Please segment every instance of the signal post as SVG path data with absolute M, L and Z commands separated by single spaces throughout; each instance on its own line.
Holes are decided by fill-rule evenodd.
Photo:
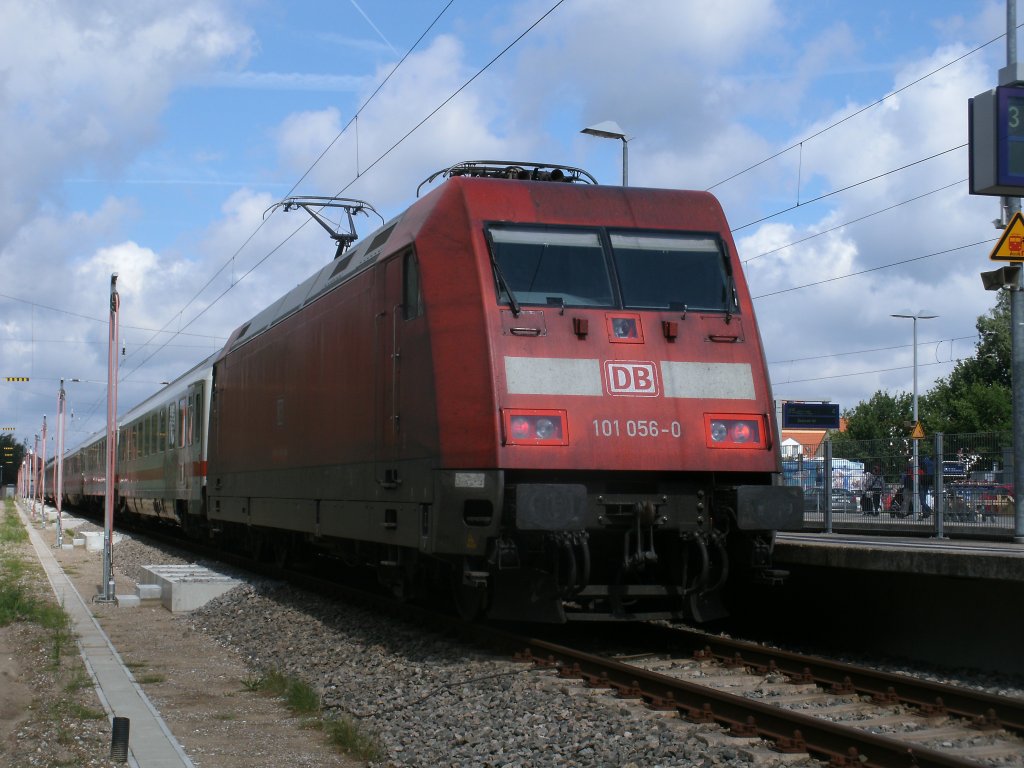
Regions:
M 1017 61 L 1016 0 L 1007 0 L 1006 50 L 1007 66 L 999 70 L 999 86 L 969 100 L 970 192 L 974 194 L 1003 196 L 1001 220 L 1004 224 L 1004 233 L 990 255 L 990 260 L 1008 263 L 999 269 L 982 273 L 983 284 L 987 290 L 1007 289 L 1010 293 L 1011 325 L 1011 370 L 1013 445 L 1013 476 L 1015 521 L 1014 542 L 1024 544 L 1024 500 L 1020 497 L 1024 483 L 1024 284 L 1022 280 L 1024 257 L 1024 219 L 1021 214 L 1021 197 L 1024 193 L 1024 69 Z

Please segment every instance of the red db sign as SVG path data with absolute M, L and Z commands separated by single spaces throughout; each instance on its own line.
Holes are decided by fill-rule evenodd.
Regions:
M 607 361 L 604 366 L 606 387 L 609 394 L 623 396 L 655 397 L 659 395 L 659 388 L 657 376 L 657 369 L 654 363 L 648 362 L 635 362 Z

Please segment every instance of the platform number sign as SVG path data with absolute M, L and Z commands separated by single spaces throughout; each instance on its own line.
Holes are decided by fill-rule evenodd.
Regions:
M 969 101 L 970 192 L 974 194 L 1019 196 L 1024 195 L 1024 85 L 1002 86 L 978 95 Z

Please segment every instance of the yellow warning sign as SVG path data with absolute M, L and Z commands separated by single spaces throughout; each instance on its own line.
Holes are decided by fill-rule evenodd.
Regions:
M 922 426 L 920 421 L 918 421 L 915 426 L 913 430 L 911 435 L 912 439 L 925 439 L 925 433 Z
M 1024 218 L 1019 211 L 1014 214 L 997 244 L 990 254 L 990 260 L 1005 261 L 1024 261 Z
M 9 383 L 14 382 L 27 382 L 30 380 L 29 377 L 7 376 L 4 380 Z

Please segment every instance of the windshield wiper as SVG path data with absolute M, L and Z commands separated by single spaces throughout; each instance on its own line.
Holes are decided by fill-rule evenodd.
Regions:
M 510 285 L 504 276 L 496 258 L 494 256 L 492 251 L 491 258 L 492 265 L 500 286 L 508 296 L 514 317 L 518 317 L 521 312 L 521 308 Z

